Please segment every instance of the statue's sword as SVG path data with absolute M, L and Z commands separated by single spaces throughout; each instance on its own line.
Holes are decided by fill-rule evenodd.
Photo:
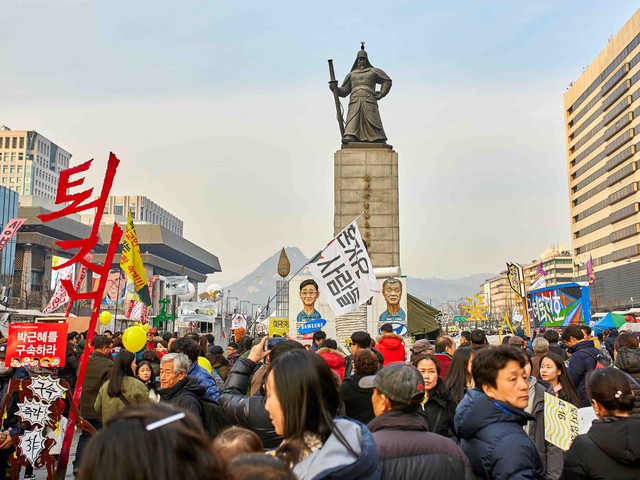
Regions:
M 330 75 L 330 85 L 335 85 L 336 88 L 333 89 L 333 93 L 334 97 L 336 110 L 337 114 L 337 120 L 339 124 L 340 134 L 341 132 L 341 139 L 344 135 L 344 121 L 342 113 L 342 110 L 337 89 L 337 85 L 338 83 L 336 79 L 333 64 L 333 59 L 328 60 Z

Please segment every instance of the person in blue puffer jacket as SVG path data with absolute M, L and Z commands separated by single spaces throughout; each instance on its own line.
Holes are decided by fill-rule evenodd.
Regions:
M 460 441 L 460 446 L 471 462 L 474 474 L 477 479 L 512 480 L 533 480 L 545 478 L 545 471 L 537 448 L 522 427 L 534 417 L 524 411 L 529 401 L 529 383 L 525 368 L 525 354 L 514 346 L 503 345 L 483 349 L 477 352 L 472 367 L 475 389 L 469 391 L 457 407 L 454 422 L 455 431 Z
M 195 378 L 198 384 L 206 389 L 204 395 L 204 397 L 218 401 L 220 395 L 214 378 L 208 371 L 198 364 L 198 357 L 200 354 L 200 348 L 191 338 L 179 338 L 172 343 L 170 349 L 170 353 L 183 353 L 189 358 L 190 364 L 186 375 Z

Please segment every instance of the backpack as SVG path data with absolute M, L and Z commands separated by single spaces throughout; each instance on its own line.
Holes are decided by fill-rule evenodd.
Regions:
M 596 364 L 595 368 L 596 370 L 604 368 L 608 366 L 609 366 L 609 364 L 602 353 L 599 353 L 597 356 L 592 354 L 591 352 L 586 351 L 587 354 L 596 360 Z
M 203 410 L 204 420 L 203 426 L 205 430 L 211 438 L 215 438 L 224 428 L 228 426 L 228 423 L 221 407 L 218 402 L 210 398 L 201 397 L 200 400 Z

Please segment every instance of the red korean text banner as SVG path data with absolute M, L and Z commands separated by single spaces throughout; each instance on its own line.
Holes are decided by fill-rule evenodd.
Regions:
M 61 367 L 65 365 L 68 323 L 11 323 L 9 327 L 5 366 L 24 366 Z

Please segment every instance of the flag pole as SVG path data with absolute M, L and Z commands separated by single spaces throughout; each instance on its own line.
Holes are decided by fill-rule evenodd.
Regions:
M 319 258 L 323 251 L 331 242 L 328 243 L 310 259 L 297 270 L 283 285 L 277 292 L 275 296 L 268 299 L 267 304 L 262 308 L 258 314 L 257 318 L 260 318 L 265 309 L 268 311 L 269 304 L 271 299 L 277 298 L 279 293 L 280 293 L 288 286 L 292 279 L 306 267 L 311 263 L 315 262 Z M 332 238 L 335 238 L 341 233 L 352 223 L 356 222 L 360 217 L 364 215 L 365 211 L 361 211 L 363 212 L 359 215 L 336 235 Z M 255 333 L 255 326 L 257 322 L 255 320 L 252 326 L 252 335 L 256 334 Z

